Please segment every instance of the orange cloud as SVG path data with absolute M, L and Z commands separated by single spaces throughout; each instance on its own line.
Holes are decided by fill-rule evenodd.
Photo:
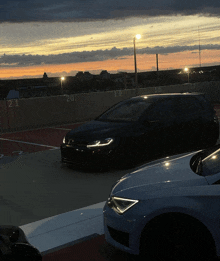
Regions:
M 1 79 L 6 79 L 11 77 L 16 78 L 20 78 L 39 77 L 43 76 L 44 71 L 50 76 L 50 74 L 56 74 L 57 76 L 66 75 L 70 75 L 74 76 L 73 72 L 82 71 L 88 71 L 92 73 L 103 70 L 107 70 L 108 72 L 127 71 L 134 71 L 134 56 L 127 56 L 120 59 L 92 62 L 79 63 L 54 65 L 45 65 L 29 67 L 2 68 L 0 71 Z M 186 66 L 193 67 L 199 66 L 199 56 L 198 51 L 196 52 L 186 51 L 188 52 L 174 53 L 166 55 L 159 55 L 159 70 L 173 69 L 177 69 L 182 68 Z M 156 55 L 141 54 L 137 54 L 137 65 L 138 71 L 148 71 L 155 70 L 156 66 Z M 213 65 L 219 64 L 220 58 L 220 50 L 201 50 L 201 60 L 202 66 Z

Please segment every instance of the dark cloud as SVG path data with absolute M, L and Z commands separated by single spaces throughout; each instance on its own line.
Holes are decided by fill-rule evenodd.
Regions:
M 105 50 L 77 52 L 68 53 L 56 55 L 47 55 L 49 56 L 41 55 L 3 55 L 0 59 L 0 67 L 21 67 L 41 65 L 60 64 L 78 63 L 85 62 L 104 61 L 110 59 L 125 59 L 126 56 L 133 55 L 133 48 L 128 48 L 118 49 L 115 47 L 110 50 Z M 155 54 L 157 53 L 161 55 L 166 55 L 170 53 L 175 53 L 185 51 L 193 51 L 198 50 L 198 44 L 193 46 L 185 46 L 163 47 L 157 46 L 153 48 L 145 48 L 137 50 L 137 54 Z M 220 45 L 201 45 L 201 50 L 220 50 Z
M 97 0 L 7 0 L 0 3 L 0 22 L 19 22 L 42 21 L 80 21 L 106 19 L 117 19 L 135 16 L 147 16 L 170 15 L 175 15 L 180 14 L 184 15 L 197 14 L 201 14 L 219 16 L 220 12 L 220 0 L 214 0 L 157 0 L 152 1 L 148 0 Z

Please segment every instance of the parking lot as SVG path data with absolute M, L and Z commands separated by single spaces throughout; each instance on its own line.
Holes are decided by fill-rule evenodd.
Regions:
M 115 170 L 111 170 L 104 172 L 92 172 L 74 169 L 61 164 L 60 151 L 59 147 L 63 138 L 68 131 L 77 127 L 82 123 L 59 126 L 11 133 L 3 133 L 0 138 L 0 166 L 2 174 L 0 177 L 0 183 L 2 187 L 1 200 L 2 214 L 0 217 L 1 224 L 23 225 L 32 222 L 55 215 L 70 211 L 103 201 L 107 199 L 112 185 L 115 181 L 125 174 L 135 169 Z M 219 112 L 218 107 L 215 111 Z
M 59 126 L 35 130 L 1 134 L 1 150 L 0 167 L 2 175 L 0 176 L 1 192 L 1 210 L 0 223 L 4 224 L 21 226 L 27 224 L 40 220 L 101 202 L 107 199 L 113 183 L 123 175 L 132 170 L 110 171 L 96 173 L 73 169 L 61 164 L 59 146 L 65 134 L 71 129 L 76 127 L 81 123 L 69 125 Z M 94 260 L 127 260 L 127 254 L 107 244 L 103 235 L 87 241 L 68 247 L 47 255 L 43 257 L 43 260 L 65 260 L 72 260 L 73 256 L 75 260 L 92 260 L 89 258 L 94 258 Z M 83 249 L 87 249 L 86 254 Z
M 125 174 L 135 169 L 117 170 L 111 170 L 104 172 L 95 172 L 79 170 L 65 166 L 60 161 L 60 151 L 59 147 L 65 134 L 70 130 L 80 125 L 81 123 L 46 128 L 2 134 L 0 138 L 0 167 L 2 175 L 0 176 L 1 192 L 1 213 L 0 220 L 1 224 L 16 225 L 20 226 L 43 219 L 88 206 L 104 201 L 107 199 L 113 183 Z M 67 260 L 71 260 L 74 252 L 74 260 L 82 260 L 84 247 L 93 253 L 95 260 L 128 260 L 127 254 L 112 247 L 107 244 L 103 235 L 80 244 L 75 245 L 44 256 L 44 260 L 63 260 L 64 255 Z M 86 255 L 83 260 L 90 257 Z
M 2 175 L 0 176 L 1 192 L 1 209 L 0 224 L 24 225 L 38 220 L 91 205 L 100 202 L 105 201 L 108 197 L 112 184 L 130 170 L 113 171 L 101 172 L 97 173 L 93 172 L 85 172 L 64 166 L 60 163 L 60 153 L 59 146 L 64 136 L 70 128 L 76 127 L 77 125 L 59 126 L 55 128 L 47 128 L 35 130 L 11 133 L 6 133 L 1 135 L 2 149 L 1 154 L 5 154 L 0 159 L 1 163 L 0 166 Z

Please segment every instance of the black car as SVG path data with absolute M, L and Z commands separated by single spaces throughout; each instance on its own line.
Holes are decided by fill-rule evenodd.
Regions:
M 24 232 L 21 228 L 17 226 L 7 225 L 1 225 L 0 228 L 0 260 L 3 261 L 35 261 L 42 261 L 42 256 L 39 250 L 29 243 Z
M 110 165 L 115 166 L 131 166 L 135 164 L 140 160 L 150 159 L 156 155 L 164 155 L 172 153 L 173 148 L 177 153 L 189 151 L 189 149 L 205 148 L 216 144 L 219 134 L 219 126 L 218 119 L 213 108 L 209 102 L 202 94 L 196 93 L 173 93 L 171 94 L 157 94 L 138 96 L 120 102 L 112 107 L 95 119 L 72 130 L 66 135 L 61 146 L 61 154 L 62 162 L 85 166 L 98 167 Z

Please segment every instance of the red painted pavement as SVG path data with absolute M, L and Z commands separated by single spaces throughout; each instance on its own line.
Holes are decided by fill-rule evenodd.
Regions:
M 102 235 L 97 237 L 75 245 L 71 246 L 65 248 L 49 254 L 43 256 L 43 261 L 108 261 L 121 261 L 136 260 L 134 257 L 134 259 L 126 253 L 117 249 L 112 246 L 109 245 L 105 240 L 104 235 Z
M 15 132 L 13 133 L 3 133 L 0 137 L 0 155 L 8 156 L 12 156 L 21 152 L 26 153 L 30 153 L 34 152 L 47 150 L 52 149 L 61 145 L 63 138 L 69 130 L 74 129 L 81 124 L 71 124 L 55 127 L 45 128 L 33 130 Z
M 14 142 L 2 140 L 0 140 L 0 154 L 2 154 L 5 156 L 13 156 L 24 153 L 30 153 L 47 150 L 53 148 L 39 146 L 27 144 Z

